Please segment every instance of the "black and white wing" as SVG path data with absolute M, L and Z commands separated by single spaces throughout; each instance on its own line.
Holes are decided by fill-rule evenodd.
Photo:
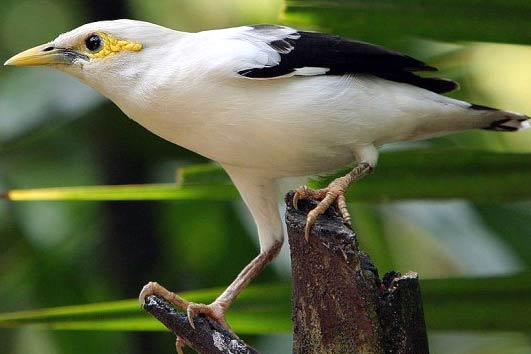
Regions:
M 288 27 L 273 25 L 257 25 L 234 28 L 233 39 L 237 39 L 253 47 L 254 51 L 243 50 L 243 55 L 247 59 L 240 62 L 237 71 L 239 75 L 253 79 L 269 79 L 293 76 L 336 75 L 353 74 L 369 74 L 392 81 L 406 83 L 439 93 L 447 92 L 458 88 L 458 84 L 454 81 L 436 78 L 424 78 L 415 74 L 416 71 L 436 71 L 437 69 L 407 55 L 368 43 L 316 32 L 298 31 Z

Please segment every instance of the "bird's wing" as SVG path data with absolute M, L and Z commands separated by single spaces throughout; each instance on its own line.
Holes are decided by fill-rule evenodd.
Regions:
M 274 25 L 256 25 L 233 28 L 216 32 L 237 47 L 232 49 L 227 40 L 226 50 L 235 50 L 235 57 L 231 58 L 235 71 L 241 76 L 252 79 L 270 79 L 299 76 L 361 74 L 369 74 L 393 81 L 401 82 L 424 88 L 439 93 L 451 91 L 458 87 L 457 83 L 449 80 L 434 78 L 425 78 L 415 75 L 414 71 L 436 71 L 437 69 L 409 56 L 377 45 L 316 32 L 298 31 L 289 27 Z

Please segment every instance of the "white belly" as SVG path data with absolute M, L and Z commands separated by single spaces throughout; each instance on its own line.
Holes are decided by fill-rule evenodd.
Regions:
M 117 102 L 129 116 L 156 134 L 172 142 L 219 162 L 239 166 L 274 170 L 277 177 L 315 174 L 340 168 L 353 161 L 357 150 L 368 145 L 377 145 L 402 140 L 410 140 L 440 133 L 442 126 L 462 115 L 463 103 L 412 86 L 394 83 L 374 78 L 361 78 L 320 76 L 316 77 L 269 80 L 234 79 L 227 83 L 221 84 L 212 83 L 209 87 L 189 88 L 184 92 L 176 93 L 172 91 L 158 92 L 156 97 L 168 97 L 163 101 L 145 105 L 143 109 L 138 109 L 138 105 Z M 455 127 L 459 130 L 467 127 Z

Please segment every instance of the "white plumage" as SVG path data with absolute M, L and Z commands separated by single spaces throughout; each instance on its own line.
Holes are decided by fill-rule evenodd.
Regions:
M 129 117 L 163 138 L 219 162 L 228 172 L 249 208 L 257 224 L 262 252 L 208 310 L 201 308 L 198 312 L 221 311 L 221 315 L 208 313 L 224 324 L 222 313 L 241 289 L 275 255 L 284 236 L 277 206 L 278 179 L 290 176 L 304 176 L 335 170 L 355 161 L 375 168 L 378 158 L 377 147 L 387 143 L 428 138 L 472 128 L 513 131 L 527 127 L 526 116 L 492 109 L 438 95 L 455 87 L 451 81 L 420 78 L 411 72 L 435 69 L 410 57 L 372 45 L 280 26 L 258 25 L 191 33 L 179 32 L 148 23 L 128 20 L 120 20 L 88 24 L 60 36 L 45 46 L 61 54 L 59 49 L 73 51 L 71 59 L 49 63 L 87 83 L 117 104 Z M 101 58 L 82 45 L 92 34 L 141 44 L 142 50 L 122 50 Z M 23 53 L 6 62 L 13 65 L 26 65 Z M 142 294 L 162 291 L 154 285 Z

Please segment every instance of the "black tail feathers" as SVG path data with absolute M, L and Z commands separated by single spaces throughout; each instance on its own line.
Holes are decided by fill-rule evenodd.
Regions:
M 481 129 L 496 131 L 510 132 L 523 130 L 528 128 L 531 126 L 529 121 L 530 117 L 519 113 L 500 110 L 495 108 L 479 105 L 473 104 L 468 108 L 471 109 L 481 111 L 488 111 L 491 118 L 492 119 L 487 126 L 486 126 Z

